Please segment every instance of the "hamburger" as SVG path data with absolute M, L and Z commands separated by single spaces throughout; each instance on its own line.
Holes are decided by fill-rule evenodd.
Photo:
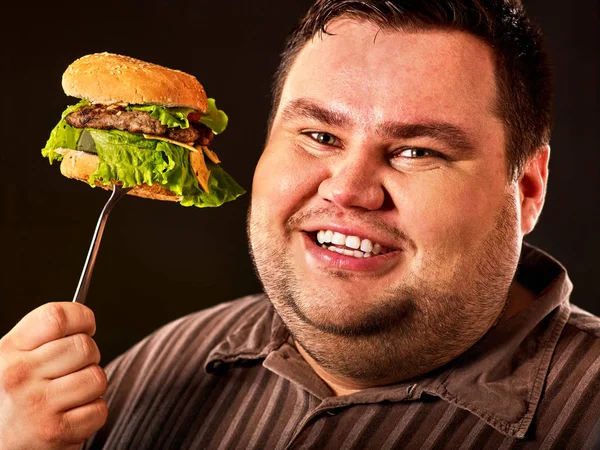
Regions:
M 51 162 L 61 161 L 60 170 L 64 176 L 108 189 L 117 184 L 130 189 L 129 194 L 152 199 L 176 201 L 185 206 L 218 206 L 234 199 L 245 192 L 221 167 L 219 158 L 209 147 L 214 136 L 223 132 L 227 125 L 227 115 L 217 108 L 214 99 L 207 98 L 203 87 L 193 75 L 129 57 L 105 52 L 83 56 L 68 66 L 62 77 L 62 87 L 66 94 L 80 99 L 79 103 L 67 107 L 51 134 L 41 154 Z

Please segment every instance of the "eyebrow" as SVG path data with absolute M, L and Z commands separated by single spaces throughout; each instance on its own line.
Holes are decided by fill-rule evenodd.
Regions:
M 465 131 L 455 125 L 444 122 L 406 123 L 389 121 L 378 127 L 377 134 L 382 137 L 392 139 L 410 139 L 428 137 L 445 143 L 451 147 L 467 153 L 475 152 L 475 147 Z M 348 115 L 322 106 L 310 99 L 301 98 L 291 101 L 283 110 L 281 116 L 283 120 L 292 121 L 302 118 L 311 119 L 334 127 L 348 127 L 354 122 Z
M 447 144 L 451 147 L 469 153 L 475 152 L 475 147 L 465 131 L 458 127 L 452 124 L 443 122 L 419 123 L 411 123 L 407 124 L 403 123 L 385 122 L 379 129 L 377 133 L 384 137 L 395 139 L 409 139 L 423 137 L 428 137 Z
M 284 109 L 281 115 L 282 119 L 290 121 L 302 118 L 312 119 L 333 126 L 344 127 L 350 125 L 352 122 L 348 116 L 340 112 L 325 108 L 321 106 L 316 102 L 309 99 L 301 98 L 291 101 Z

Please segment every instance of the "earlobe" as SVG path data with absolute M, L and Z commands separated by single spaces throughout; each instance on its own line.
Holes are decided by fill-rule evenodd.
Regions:
M 521 230 L 523 235 L 530 233 L 534 228 L 541 213 L 544 204 L 547 187 L 548 175 L 548 165 L 550 153 L 550 145 L 545 145 L 537 150 L 534 156 L 532 156 L 524 168 L 518 182 L 520 198 L 521 214 Z

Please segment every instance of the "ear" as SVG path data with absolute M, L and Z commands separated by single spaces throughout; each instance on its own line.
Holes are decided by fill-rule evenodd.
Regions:
M 550 149 L 549 144 L 539 148 L 535 154 L 526 165 L 518 180 L 518 184 L 520 196 L 521 216 L 521 231 L 523 235 L 530 233 L 534 228 L 541 213 L 544 203 L 547 188 L 548 172 L 548 165 L 550 153 Z

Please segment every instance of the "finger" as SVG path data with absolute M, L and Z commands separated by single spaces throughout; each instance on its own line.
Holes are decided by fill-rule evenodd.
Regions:
M 102 368 L 96 364 L 92 364 L 78 371 L 50 381 L 46 387 L 46 401 L 51 407 L 53 411 L 60 412 L 67 411 L 89 403 L 99 398 L 106 392 L 107 382 L 106 374 Z
M 91 436 L 103 426 L 107 419 L 108 415 L 108 409 L 106 403 L 103 399 L 98 399 L 91 402 L 68 411 L 64 413 L 60 422 L 59 429 L 65 434 L 67 438 L 66 442 L 71 443 L 80 443 Z
M 91 337 L 83 333 L 79 333 L 69 336 L 46 343 L 29 353 L 36 367 L 38 376 L 47 379 L 55 379 L 77 371 L 91 364 L 99 364 L 101 356 L 96 342 Z
M 14 348 L 25 351 L 32 350 L 48 342 L 77 333 L 83 333 L 93 336 L 96 328 L 94 314 L 89 308 L 82 304 L 69 302 L 56 302 L 45 304 L 37 308 L 25 316 L 5 337 Z

